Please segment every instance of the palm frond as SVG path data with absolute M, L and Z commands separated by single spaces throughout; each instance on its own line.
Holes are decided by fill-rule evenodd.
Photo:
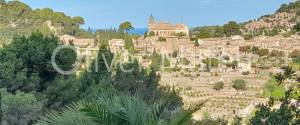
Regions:
M 40 118 L 40 120 L 35 124 L 38 125 L 96 125 L 94 121 L 91 120 L 81 112 L 80 113 L 80 108 L 82 108 L 83 107 L 85 102 L 77 102 L 79 103 L 74 103 L 68 106 L 67 106 L 59 111 L 53 111 L 48 113 L 44 116 Z
M 170 125 L 186 125 L 190 124 L 192 118 L 194 113 L 200 110 L 204 105 L 207 101 L 203 101 L 203 102 L 190 106 L 187 110 L 182 110 L 184 109 L 179 110 L 178 112 L 173 115 L 172 116 L 170 120 Z

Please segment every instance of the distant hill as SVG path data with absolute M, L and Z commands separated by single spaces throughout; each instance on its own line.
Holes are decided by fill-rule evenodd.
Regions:
M 250 20 L 249 22 L 244 23 L 244 32 L 249 34 L 251 33 L 257 35 L 262 35 L 262 34 L 271 36 L 280 34 L 286 37 L 296 33 L 297 32 L 299 32 L 299 28 L 295 28 L 296 25 L 299 24 L 300 20 L 300 0 L 295 1 L 288 4 L 282 4 L 277 11 L 273 14 L 261 16 L 260 18 L 254 20 Z
M 19 1 L 13 1 L 5 2 L 4 0 L 0 0 L 0 43 L 6 43 L 16 35 L 22 34 L 26 35 L 34 31 L 39 31 L 46 34 L 52 34 L 52 33 L 57 35 L 66 34 L 82 37 L 87 37 L 90 35 L 82 29 L 81 30 L 80 25 L 84 24 L 84 19 L 81 17 L 72 17 L 68 16 L 61 12 L 55 12 L 49 8 L 39 9 L 33 10 L 27 5 Z
M 246 23 L 245 24 L 245 29 L 248 30 L 256 30 L 264 28 L 267 29 L 272 29 L 276 28 L 282 30 L 286 30 L 284 31 L 290 30 L 299 22 L 300 18 L 300 1 L 298 0 L 297 1 L 289 3 L 290 4 L 282 4 L 280 8 L 273 14 L 269 15 L 265 15 L 255 20 L 252 20 Z
M 281 34 L 285 36 L 289 36 L 292 34 L 298 32 L 294 30 L 294 26 L 300 22 L 300 0 L 295 1 L 288 4 L 282 4 L 277 11 L 272 14 L 268 15 L 261 16 L 260 18 L 241 23 L 239 24 L 240 30 L 245 37 L 250 38 L 254 36 L 260 35 L 273 36 Z M 225 31 L 223 26 L 207 26 L 203 27 L 197 27 L 191 30 L 191 34 L 198 38 L 222 37 Z M 300 26 L 299 29 L 300 31 Z

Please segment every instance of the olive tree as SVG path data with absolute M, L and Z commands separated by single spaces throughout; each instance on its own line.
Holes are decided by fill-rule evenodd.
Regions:
M 246 90 L 246 82 L 244 80 L 240 79 L 235 79 L 237 80 L 232 81 L 233 85 L 232 87 L 238 91 L 239 91 L 242 90 L 240 91 Z

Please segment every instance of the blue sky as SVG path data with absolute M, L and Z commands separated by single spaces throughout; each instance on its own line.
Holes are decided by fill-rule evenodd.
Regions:
M 174 23 L 184 23 L 191 27 L 209 25 L 223 24 L 229 21 L 234 20 L 239 22 L 243 22 L 248 20 L 257 18 L 262 15 L 272 13 L 277 10 L 281 4 L 291 2 L 294 0 L 20 0 L 28 4 L 33 8 L 41 8 L 48 7 L 53 9 L 56 11 L 62 11 L 68 15 L 73 16 L 80 16 L 84 18 L 86 23 L 83 27 L 102 28 L 118 27 L 119 24 L 124 21 L 129 21 L 133 23 L 134 27 L 139 28 L 143 28 L 147 27 L 147 20 L 149 15 L 152 14 L 157 20 L 166 21 Z

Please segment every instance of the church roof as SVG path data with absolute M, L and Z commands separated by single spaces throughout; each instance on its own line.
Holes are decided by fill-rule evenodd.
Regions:
M 161 22 L 154 22 L 156 23 L 149 24 L 149 30 L 184 30 L 188 29 L 187 26 L 186 26 L 183 24 L 173 24 Z

